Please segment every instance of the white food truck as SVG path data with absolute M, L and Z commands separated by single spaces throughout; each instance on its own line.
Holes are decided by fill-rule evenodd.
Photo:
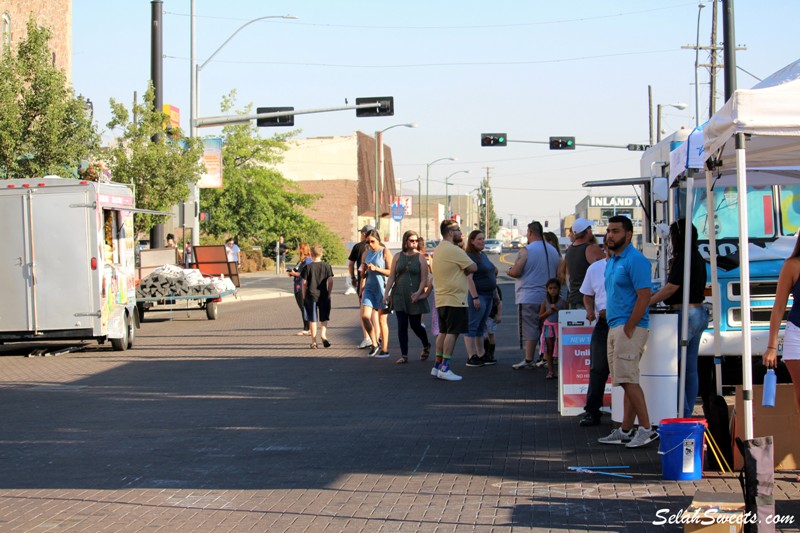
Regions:
M 124 185 L 47 176 L 43 178 L 0 180 L 0 284 L 3 302 L 0 306 L 0 343 L 45 340 L 95 340 L 102 344 L 108 339 L 116 351 L 132 347 L 138 322 L 135 297 L 135 247 L 133 216 L 135 202 L 131 189 Z

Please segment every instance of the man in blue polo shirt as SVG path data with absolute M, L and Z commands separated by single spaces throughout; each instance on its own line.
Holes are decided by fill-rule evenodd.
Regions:
M 608 361 L 612 376 L 612 385 L 620 385 L 624 391 L 624 413 L 621 427 L 616 429 L 608 436 L 598 439 L 603 444 L 623 444 L 630 448 L 642 447 L 657 439 L 659 435 L 651 427 L 644 393 L 639 383 L 639 364 L 649 333 L 649 303 L 651 292 L 651 266 L 649 261 L 631 245 L 633 226 L 631 220 L 624 216 L 615 216 L 610 218 L 605 240 L 606 245 L 611 255 L 608 259 L 605 271 L 605 285 L 607 297 L 606 316 L 609 328 L 608 345 Z M 636 417 L 639 421 L 639 428 L 635 435 L 631 434 Z

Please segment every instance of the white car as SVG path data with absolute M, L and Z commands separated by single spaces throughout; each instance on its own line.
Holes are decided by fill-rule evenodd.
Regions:
M 495 239 L 486 239 L 485 242 L 484 252 L 488 254 L 498 254 L 502 253 L 502 241 Z

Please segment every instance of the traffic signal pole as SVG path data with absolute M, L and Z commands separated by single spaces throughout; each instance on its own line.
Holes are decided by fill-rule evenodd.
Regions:
M 200 117 L 195 119 L 195 128 L 222 126 L 232 124 L 239 124 L 248 122 L 254 120 L 296 115 L 320 113 L 338 111 L 358 109 L 376 109 L 383 105 L 379 102 L 369 103 L 336 107 L 299 110 L 264 113 L 249 115 L 231 115 L 208 117 Z
M 626 149 L 629 151 L 645 151 L 650 145 L 637 144 L 617 145 L 604 144 L 588 143 L 577 143 L 576 141 L 575 146 L 589 147 L 610 148 Z M 550 145 L 550 141 L 515 140 L 514 140 L 508 138 L 507 143 L 517 143 L 540 144 Z

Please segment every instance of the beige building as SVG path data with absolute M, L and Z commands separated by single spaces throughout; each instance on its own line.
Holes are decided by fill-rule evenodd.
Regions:
M 290 141 L 283 161 L 277 167 L 284 177 L 296 183 L 303 192 L 319 196 L 307 213 L 341 237 L 343 244 L 354 242 L 360 238 L 359 229 L 367 224 L 375 226 L 376 148 L 374 137 L 357 131 L 353 136 L 317 137 Z M 398 244 L 405 230 L 421 231 L 424 238 L 427 229 L 431 239 L 439 239 L 439 224 L 445 213 L 445 196 L 430 196 L 426 222 L 425 196 L 421 199 L 416 195 L 397 196 L 399 188 L 394 173 L 391 148 L 384 143 L 384 163 L 383 180 L 379 190 L 379 231 L 384 241 Z M 466 195 L 451 195 L 451 206 L 466 228 L 473 228 L 478 218 L 478 209 L 473 197 Z M 401 198 L 408 203 L 408 211 L 400 222 L 393 220 L 391 208 Z
M 376 146 L 374 138 L 361 132 L 357 132 L 351 136 L 319 137 L 290 141 L 282 163 L 276 166 L 284 177 L 296 183 L 303 192 L 319 196 L 307 213 L 341 237 L 344 243 L 353 242 L 359 239 L 359 228 L 366 224 L 375 225 Z M 383 182 L 380 187 L 379 212 L 381 234 L 384 240 L 392 240 L 385 235 L 390 228 L 390 207 L 396 196 L 391 147 L 384 144 L 384 161 Z
M 72 31 L 72 0 L 0 0 L 0 54 L 10 47 L 12 48 L 27 36 L 27 23 L 32 18 L 40 26 L 48 28 L 52 33 L 50 43 L 54 64 L 65 73 L 68 83 L 71 83 Z
M 571 217 L 564 218 L 564 229 L 569 228 L 576 217 L 582 217 L 594 222 L 593 231 L 594 235 L 603 235 L 607 232 L 608 219 L 617 215 L 624 215 L 632 220 L 634 229 L 633 243 L 641 249 L 643 229 L 645 223 L 644 212 L 636 196 L 610 196 L 593 195 L 584 197 L 576 206 L 576 213 Z

